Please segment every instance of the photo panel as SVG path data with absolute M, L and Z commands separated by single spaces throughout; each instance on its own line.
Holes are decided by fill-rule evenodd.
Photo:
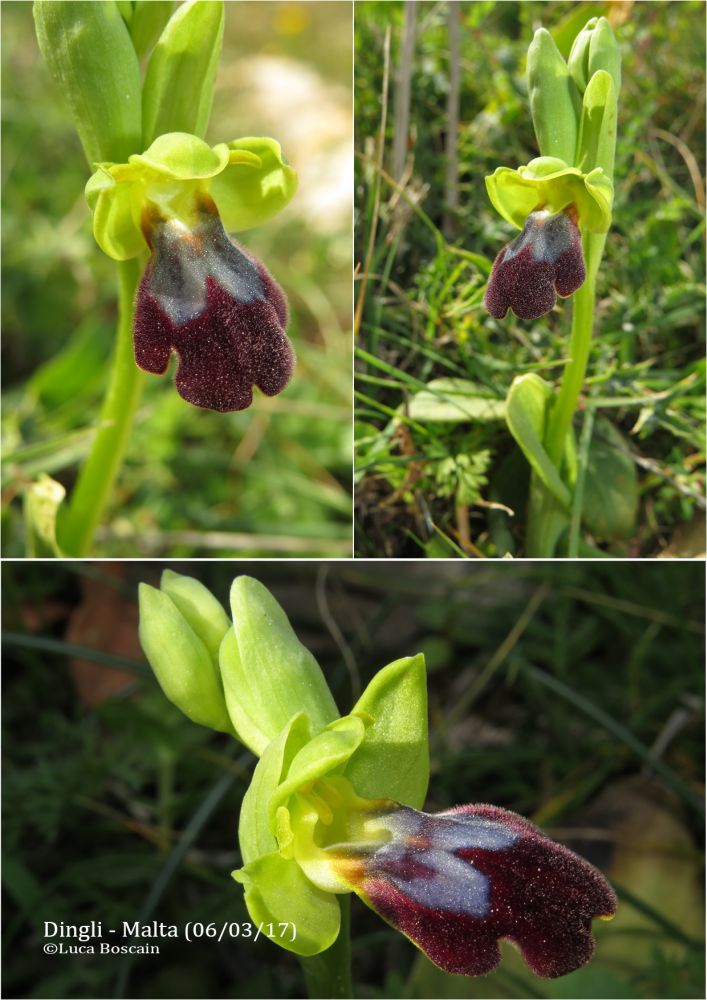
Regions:
M 3 3 L 4 124 L 3 303 L 4 384 L 3 553 L 9 557 L 341 557 L 351 555 L 352 75 L 352 4 L 344 2 L 57 2 Z
M 3 563 L 5 993 L 19 997 L 439 997 L 700 997 L 703 983 L 704 572 L 698 563 L 407 563 L 283 562 Z
M 356 194 L 355 238 L 356 430 L 356 553 L 361 557 L 408 558 L 613 558 L 704 557 L 704 306 L 705 46 L 703 3 L 365 2 L 355 4 Z

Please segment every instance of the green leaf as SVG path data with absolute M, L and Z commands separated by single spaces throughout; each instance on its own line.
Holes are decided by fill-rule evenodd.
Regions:
M 271 798 L 269 807 L 271 825 L 273 825 L 278 807 L 285 804 L 288 798 L 304 786 L 310 784 L 349 761 L 364 739 L 366 728 L 365 723 L 360 717 L 349 715 L 336 720 L 302 747 L 292 761 L 285 780 L 281 783 Z
M 320 668 L 312 654 L 298 640 L 283 609 L 265 587 L 252 577 L 240 576 L 234 582 L 231 589 L 231 605 L 234 625 L 224 638 L 220 652 L 220 664 L 228 709 L 237 732 L 244 743 L 258 756 L 296 713 L 302 711 L 309 717 L 315 733 L 338 716 L 337 708 Z
M 196 634 L 203 642 L 215 663 L 218 663 L 218 654 L 221 643 L 230 626 L 230 621 L 221 604 L 208 589 L 197 579 L 176 573 L 170 570 L 166 570 L 162 573 L 160 586 L 161 590 L 169 596 Z
M 166 697 L 194 722 L 233 735 L 234 731 L 227 712 L 224 694 L 217 668 L 207 648 L 191 627 L 170 596 L 142 582 L 139 587 L 139 605 L 140 613 L 139 638 L 144 652 Z
M 365 798 L 389 798 L 417 809 L 424 803 L 429 777 L 429 763 L 426 672 L 424 655 L 418 655 L 397 660 L 380 670 L 373 678 L 352 710 L 352 715 L 359 715 L 367 722 L 364 740 L 349 760 L 343 773 L 351 782 L 358 794 Z
M 617 104 L 615 88 L 610 75 L 606 72 L 600 70 L 593 75 L 584 94 L 583 100 L 577 156 L 579 168 L 588 172 L 599 166 L 608 177 L 613 176 L 617 126 Z
M 329 948 L 338 937 L 340 925 L 340 910 L 337 897 L 314 886 L 307 878 L 295 860 L 286 860 L 277 852 L 259 858 L 231 875 L 244 886 L 246 906 L 255 926 L 273 923 L 275 934 L 271 940 L 288 950 L 303 956 L 315 955 Z M 287 924 L 287 931 L 280 936 L 279 923 Z M 292 940 L 292 925 L 296 928 L 296 940 Z
M 56 521 L 59 508 L 65 497 L 65 490 L 62 485 L 48 476 L 43 474 L 25 491 L 24 510 L 26 533 L 26 557 L 31 558 L 54 557 L 63 555 L 56 538 Z
M 114 1 L 84 3 L 67 0 L 35 0 L 34 13 L 38 43 L 50 73 L 67 103 L 89 164 L 104 161 L 121 162 L 142 148 L 142 122 L 140 73 L 138 61 L 129 32 Z
M 222 45 L 224 22 L 224 3 L 210 0 L 191 0 L 178 8 L 165 27 L 150 57 L 146 71 L 142 102 L 143 130 L 143 147 L 162 134 L 176 132 L 186 132 L 201 137 L 205 134 L 211 109 L 214 82 Z
M 545 28 L 538 28 L 528 49 L 527 64 L 527 79 L 531 113 L 540 152 L 542 156 L 558 157 L 570 165 L 574 165 L 581 103 L 579 93 L 566 64 L 550 34 Z
M 251 782 L 242 802 L 239 823 L 239 842 L 243 861 L 247 864 L 277 849 L 277 843 L 271 826 L 269 805 L 273 794 L 289 769 L 294 757 L 312 737 L 307 717 L 300 713 L 291 719 L 281 732 L 265 749 L 255 768 Z
M 505 401 L 492 398 L 484 394 L 484 388 L 471 381 L 458 378 L 438 378 L 428 383 L 425 389 L 415 394 L 410 401 L 408 414 L 411 419 L 423 422 L 457 422 L 502 420 L 505 415 Z
M 509 429 L 531 466 L 542 482 L 559 502 L 565 507 L 569 507 L 571 499 L 569 491 L 544 448 L 543 441 L 548 403 L 552 395 L 551 387 L 534 373 L 527 373 L 514 379 L 509 390 L 506 406 L 506 418 Z
M 604 539 L 629 539 L 634 532 L 639 499 L 636 465 L 620 432 L 607 419 L 601 419 L 597 424 L 590 444 L 584 489 L 582 519 L 585 526 L 596 537 Z
M 240 231 L 262 224 L 282 210 L 293 197 L 297 189 L 297 175 L 294 169 L 287 164 L 279 144 L 273 139 L 265 137 L 250 137 L 232 141 L 228 145 L 231 155 L 230 165 L 211 182 L 211 193 L 218 207 L 225 229 L 230 232 Z

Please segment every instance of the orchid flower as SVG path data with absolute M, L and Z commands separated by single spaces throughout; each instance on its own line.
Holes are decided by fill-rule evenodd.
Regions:
M 586 861 L 553 841 L 522 816 L 493 805 L 466 805 L 436 813 L 421 812 L 429 780 L 425 659 L 420 655 L 395 660 L 375 675 L 349 714 L 340 718 L 322 672 L 309 651 L 299 642 L 282 608 L 261 584 L 247 577 L 236 578 L 231 589 L 232 625 L 213 596 L 198 582 L 167 571 L 160 589 L 140 585 L 140 639 L 165 695 L 195 721 L 234 734 L 260 758 L 240 809 L 239 840 L 243 864 L 232 876 L 244 887 L 246 905 L 254 923 L 261 928 L 295 925 L 296 934 L 271 940 L 307 959 L 331 948 L 342 930 L 338 895 L 354 893 L 445 971 L 473 976 L 488 973 L 500 962 L 499 940 L 511 940 L 537 975 L 556 978 L 584 965 L 593 953 L 592 919 L 612 917 L 617 901 L 608 881 Z
M 94 235 L 101 248 L 115 260 L 127 260 L 149 249 L 150 257 L 137 293 L 134 324 L 135 361 L 147 372 L 165 374 L 173 350 L 180 358 L 175 382 L 180 395 L 193 405 L 219 411 L 243 410 L 252 403 L 254 385 L 269 397 L 278 393 L 288 384 L 294 367 L 294 351 L 285 333 L 288 315 L 286 296 L 262 264 L 226 233 L 249 228 L 266 220 L 282 209 L 296 191 L 296 175 L 283 158 L 279 145 L 273 139 L 249 138 L 209 147 L 203 140 L 184 132 L 159 136 L 143 154 L 132 154 L 124 164 L 101 163 L 87 184 L 86 194 L 94 215 Z

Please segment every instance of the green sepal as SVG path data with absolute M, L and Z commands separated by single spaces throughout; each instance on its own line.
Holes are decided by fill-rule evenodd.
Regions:
M 217 668 L 208 650 L 169 595 L 142 582 L 139 587 L 139 604 L 140 614 L 139 637 L 144 652 L 166 697 L 194 722 L 235 736 L 227 710 L 224 694 Z
M 159 588 L 169 596 L 196 634 L 201 639 L 215 663 L 218 664 L 218 654 L 221 643 L 230 626 L 230 621 L 221 604 L 208 589 L 197 579 L 168 570 L 163 571 Z
M 423 805 L 429 780 L 429 762 L 426 671 L 424 655 L 418 655 L 397 660 L 380 670 L 372 679 L 352 710 L 351 714 L 367 721 L 365 739 L 347 763 L 342 774 L 351 781 L 359 795 L 369 799 L 388 798 L 417 809 Z
M 210 0 L 191 0 L 177 9 L 165 27 L 149 59 L 142 95 L 143 144 L 146 145 L 162 134 L 173 132 L 190 132 L 201 138 L 205 134 L 212 105 L 214 83 L 222 45 L 224 25 L 224 3 Z
M 133 189 L 131 184 L 118 184 L 110 171 L 111 164 L 99 164 L 95 172 L 89 179 L 85 188 L 85 196 L 93 215 L 93 235 L 100 247 L 111 259 L 123 261 L 134 258 L 147 249 L 147 245 L 143 235 L 133 216 Z
M 227 704 L 235 728 L 243 742 L 258 755 L 283 728 L 292 716 L 301 710 L 310 718 L 315 733 L 338 716 L 337 708 L 320 668 L 312 654 L 299 642 L 284 611 L 266 587 L 253 578 L 242 576 L 233 581 L 230 598 L 234 625 L 224 638 L 220 652 L 220 663 Z
M 506 419 L 510 431 L 534 471 L 542 482 L 563 507 L 569 508 L 571 500 L 570 493 L 545 449 L 543 443 L 548 408 L 553 389 L 536 373 L 527 373 L 514 379 L 509 390 L 506 403 Z
M 295 860 L 283 858 L 279 853 L 275 852 L 259 858 L 239 870 L 232 872 L 232 877 L 244 886 L 246 906 L 255 926 L 274 924 L 273 942 L 290 951 L 303 956 L 315 955 L 329 948 L 338 937 L 340 926 L 340 909 L 337 897 L 316 887 L 305 875 Z M 281 935 L 279 925 L 287 924 L 287 931 Z M 291 933 L 293 923 L 297 931 L 294 942 Z
M 123 17 L 129 29 L 131 38 L 138 58 L 142 57 L 152 46 L 172 14 L 174 3 L 170 0 L 137 0 L 137 2 L 124 4 L 119 3 Z M 124 7 L 131 8 L 128 16 L 125 11 Z
M 583 98 L 577 156 L 578 167 L 583 170 L 596 167 L 600 167 L 608 178 L 613 176 L 617 128 L 617 104 L 615 88 L 611 77 L 607 71 L 599 70 L 592 77 L 585 91 Z
M 211 193 L 218 207 L 226 231 L 233 232 L 245 230 L 262 224 L 280 212 L 290 202 L 297 189 L 297 173 L 285 160 L 279 143 L 273 139 L 265 137 L 247 137 L 228 143 L 231 159 L 230 165 L 211 182 Z
M 492 176 L 486 176 L 486 185 L 490 200 L 501 216 L 518 229 L 522 229 L 529 214 L 542 208 L 556 214 L 572 205 L 576 206 L 580 225 L 588 232 L 606 233 L 610 227 L 613 196 L 613 183 L 599 166 L 586 174 L 555 157 L 539 157 L 516 170 L 506 167 L 498 167 Z
M 284 805 L 293 794 L 347 763 L 363 741 L 366 731 L 365 723 L 359 716 L 348 715 L 336 720 L 315 736 L 299 751 L 293 759 L 284 781 L 278 786 L 270 800 L 269 808 L 271 828 L 274 829 L 276 814 L 279 806 Z
M 621 56 L 619 47 L 610 25 L 605 17 L 590 19 L 574 40 L 568 60 L 569 70 L 580 92 L 584 92 L 594 74 L 601 70 L 608 72 L 613 81 L 615 94 L 618 100 L 621 83 Z
M 575 163 L 581 101 L 579 93 L 566 64 L 550 33 L 544 28 L 538 28 L 528 49 L 527 64 L 527 79 L 531 114 L 541 156 L 558 157 L 569 164 Z
M 122 161 L 141 147 L 142 125 L 140 72 L 137 56 L 128 30 L 114 1 L 82 3 L 65 0 L 35 0 L 34 15 L 38 43 L 50 73 L 67 102 L 88 162 Z
M 277 850 L 278 845 L 271 825 L 269 803 L 276 789 L 287 773 L 294 757 L 311 739 L 309 720 L 300 712 L 292 718 L 278 735 L 268 744 L 255 768 L 252 779 L 243 799 L 240 813 L 238 837 L 243 861 L 247 864 L 264 855 Z

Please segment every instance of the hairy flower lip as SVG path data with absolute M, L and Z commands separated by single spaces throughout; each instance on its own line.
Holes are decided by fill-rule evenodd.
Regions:
M 336 844 L 317 852 L 317 864 L 331 867 L 333 884 L 347 885 L 380 916 L 414 942 L 436 964 L 447 972 L 475 976 L 490 973 L 500 962 L 499 940 L 506 939 L 518 947 L 533 972 L 548 979 L 562 976 L 584 965 L 593 955 L 592 919 L 613 917 L 617 899 L 607 880 L 584 859 L 546 837 L 537 827 L 519 815 L 491 805 L 464 806 L 432 815 L 392 803 L 369 814 L 374 824 L 389 831 L 390 839 Z M 326 889 L 325 872 L 317 884 Z M 307 859 L 300 860 L 307 872 Z M 322 869 L 312 868 L 315 877 Z
M 254 385 L 269 397 L 278 393 L 289 383 L 294 366 L 294 352 L 285 332 L 288 313 L 285 296 L 264 266 L 225 233 L 214 201 L 201 191 L 194 198 L 194 225 L 189 227 L 181 220 L 165 217 L 157 206 L 148 202 L 141 216 L 141 228 L 152 253 L 138 290 L 135 309 L 134 342 L 136 364 L 153 374 L 165 374 L 173 350 L 180 360 L 175 382 L 180 395 L 193 405 L 222 412 L 240 411 L 252 404 Z
M 574 293 L 584 282 L 586 274 L 580 233 L 576 223 L 577 213 L 575 206 L 570 206 L 567 210 L 554 215 L 546 211 L 535 211 L 528 216 L 522 233 L 499 252 L 494 262 L 484 298 L 485 309 L 496 319 L 503 319 L 510 308 L 519 319 L 534 320 L 549 312 L 556 305 L 557 295 L 564 298 Z

